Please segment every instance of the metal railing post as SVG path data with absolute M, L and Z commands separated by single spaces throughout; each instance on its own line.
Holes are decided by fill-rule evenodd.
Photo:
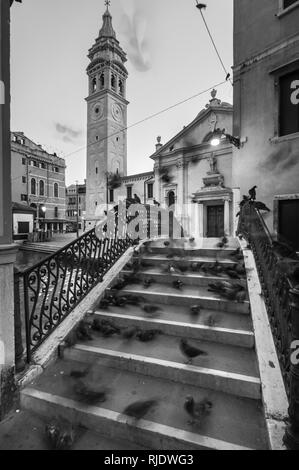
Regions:
M 14 271 L 14 318 L 15 340 L 15 368 L 17 373 L 22 372 L 25 368 L 25 363 L 23 355 L 24 354 L 24 350 L 22 338 L 22 325 L 20 303 L 20 272 L 15 266 Z

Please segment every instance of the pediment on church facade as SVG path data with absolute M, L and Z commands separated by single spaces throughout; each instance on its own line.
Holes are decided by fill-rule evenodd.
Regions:
M 169 156 L 177 151 L 189 148 L 207 144 L 211 135 L 216 128 L 226 129 L 228 133 L 232 133 L 232 121 L 233 107 L 226 103 L 222 103 L 220 100 L 212 99 L 209 105 L 207 105 L 205 109 L 201 111 L 193 121 L 164 145 L 157 145 L 157 151 L 150 157 L 153 159 L 163 156 Z

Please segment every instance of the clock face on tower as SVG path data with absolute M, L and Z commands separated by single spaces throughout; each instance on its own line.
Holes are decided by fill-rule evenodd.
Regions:
M 91 115 L 92 119 L 96 121 L 102 118 L 104 113 L 104 107 L 102 102 L 97 102 L 92 106 Z
M 120 105 L 116 103 L 113 103 L 112 106 L 111 111 L 113 119 L 117 122 L 121 123 L 123 120 L 123 113 L 122 109 Z

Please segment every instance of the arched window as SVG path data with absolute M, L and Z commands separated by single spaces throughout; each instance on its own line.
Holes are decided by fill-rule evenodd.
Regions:
M 124 85 L 122 80 L 119 80 L 119 93 L 122 97 L 124 93 Z
M 116 90 L 116 80 L 115 75 L 112 74 L 111 79 L 111 88 L 114 90 Z
M 100 76 L 100 87 L 102 90 L 105 86 L 105 77 L 103 72 Z
M 58 198 L 59 196 L 59 188 L 58 183 L 55 183 L 54 186 L 54 198 Z
M 32 195 L 36 195 L 36 181 L 33 177 L 31 180 L 31 193 Z
M 41 180 L 39 184 L 39 194 L 40 196 L 44 196 L 45 194 L 45 185 L 43 180 Z
M 94 93 L 97 89 L 97 79 L 95 78 L 93 78 L 92 83 L 92 90 Z

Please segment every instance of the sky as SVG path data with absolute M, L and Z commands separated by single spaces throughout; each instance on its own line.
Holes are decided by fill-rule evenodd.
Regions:
M 51 153 L 55 152 L 66 160 L 66 181 L 68 186 L 76 181 L 83 182 L 86 174 L 86 141 L 87 109 L 85 99 L 88 93 L 88 82 L 86 72 L 89 61 L 86 54 L 94 42 L 102 25 L 102 16 L 105 10 L 104 0 L 25 0 L 22 4 L 14 3 L 11 12 L 11 59 L 12 131 L 20 131 Z M 111 0 L 110 10 L 113 18 L 113 26 L 121 46 L 128 55 L 127 68 L 130 75 L 127 82 L 128 126 L 132 125 L 160 111 L 212 87 L 226 78 L 204 26 L 199 10 L 195 8 L 196 0 Z M 210 91 L 128 130 L 128 174 L 151 171 L 154 163 L 149 157 L 155 151 L 156 137 L 161 136 L 164 144 L 193 120 L 211 99 Z M 204 14 L 226 68 L 230 71 L 233 61 L 233 0 L 206 0 L 207 8 Z M 218 99 L 232 103 L 233 96 L 231 83 L 227 82 L 218 89 Z

